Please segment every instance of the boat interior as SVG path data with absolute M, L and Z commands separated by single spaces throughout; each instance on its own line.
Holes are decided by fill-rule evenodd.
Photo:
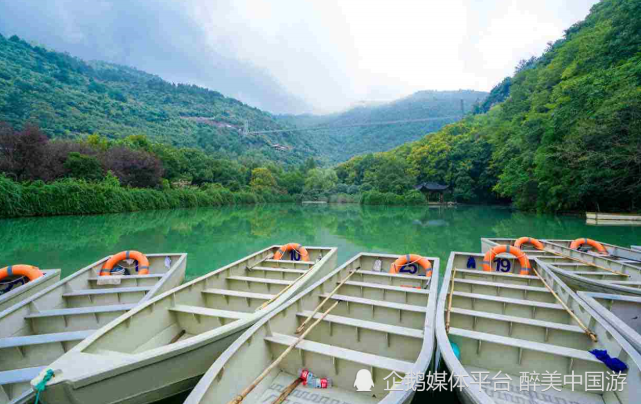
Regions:
M 539 240 L 545 245 L 545 250 L 538 250 L 528 243 L 521 246 L 522 251 L 530 258 L 536 258 L 549 265 L 575 276 L 591 281 L 605 282 L 624 287 L 628 287 L 637 289 L 641 288 L 641 269 L 630 265 L 622 261 L 614 261 L 607 258 L 570 249 L 568 240 Z M 497 238 L 493 239 L 482 239 L 483 252 L 495 245 L 513 245 L 514 239 Z
M 115 319 L 164 287 L 172 287 L 176 284 L 163 284 L 166 275 L 171 271 L 180 271 L 184 274 L 186 263 L 186 254 L 149 254 L 149 275 L 129 275 L 102 277 L 97 276 L 107 256 L 5 311 L 0 314 L 0 402 L 8 402 L 31 390 L 29 383 L 36 376 L 48 365 L 98 329 Z M 182 276 L 176 282 L 182 281 Z M 122 262 L 125 267 L 129 264 Z
M 606 257 L 610 260 L 641 268 L 641 251 L 636 251 L 631 248 L 627 248 L 599 241 L 606 249 L 610 255 Z M 556 244 L 564 247 L 569 248 L 572 240 L 547 239 L 546 242 Z M 596 249 L 589 245 L 585 244 L 580 247 L 580 251 L 592 254 L 600 255 Z
M 391 388 L 409 372 L 428 367 L 434 346 L 433 321 L 438 283 L 438 258 L 427 257 L 435 270 L 431 279 L 423 274 L 393 274 L 388 271 L 398 255 L 362 253 L 356 256 L 299 295 L 296 299 L 258 323 L 239 338 L 210 369 L 193 392 L 188 402 L 226 403 L 248 386 L 307 330 L 311 330 L 258 385 L 242 402 L 247 403 L 273 402 L 285 388 L 297 379 L 301 368 L 306 368 L 319 377 L 332 379 L 332 387 L 322 390 L 300 385 L 291 393 L 291 399 L 316 396 L 328 402 L 378 403 L 388 395 L 387 384 Z M 354 388 L 357 373 L 364 368 L 370 372 L 374 386 L 369 393 L 357 393 Z M 304 330 L 297 334 L 297 329 L 307 320 Z M 324 318 L 323 315 L 334 303 L 338 303 Z M 328 297 L 327 303 L 318 307 Z M 425 332 L 432 336 L 425 339 Z M 250 361 L 254 366 L 246 366 Z
M 537 258 L 529 260 L 535 270 L 526 275 L 519 275 L 521 267 L 518 260 L 508 254 L 501 254 L 493 265 L 501 265 L 500 260 L 509 260 L 510 272 L 495 270 L 487 272 L 481 269 L 482 254 L 452 252 L 439 299 L 438 322 L 446 326 L 437 326 L 440 347 L 452 374 L 467 375 L 466 382 L 479 379 L 479 372 L 487 372 L 490 381 L 499 371 L 511 377 L 509 397 L 503 400 L 522 400 L 527 393 L 519 391 L 521 372 L 544 374 L 558 372 L 563 380 L 566 375 L 594 372 L 604 373 L 610 370 L 588 350 L 606 348 L 612 357 L 617 357 L 629 365 L 628 382 L 636 385 L 621 392 L 596 393 L 587 391 L 585 382 L 572 388 L 562 383 L 546 393 L 548 402 L 569 402 L 618 404 L 633 403 L 631 391 L 637 391 L 639 382 L 638 355 L 630 356 L 631 348 L 620 336 L 615 337 L 595 314 Z M 483 386 L 486 396 L 498 398 L 490 387 Z M 584 325 L 598 338 L 595 343 L 580 325 Z M 456 343 L 460 352 L 459 360 L 454 354 L 450 343 Z M 561 302 L 575 313 L 581 324 L 569 313 Z
M 312 261 L 300 261 L 284 258 L 297 258 L 288 255 L 279 260 L 272 259 L 274 254 L 278 249 L 278 245 L 270 247 L 185 284 L 125 318 L 99 336 L 82 351 L 88 353 L 119 356 L 146 352 L 173 344 L 213 330 L 225 331 L 234 328 L 237 321 L 254 318 L 256 312 L 279 297 L 279 293 L 284 291 L 312 269 L 322 265 L 327 265 L 329 260 L 334 264 L 336 248 L 306 247 Z M 130 324 L 136 324 L 136 338 L 131 338 Z

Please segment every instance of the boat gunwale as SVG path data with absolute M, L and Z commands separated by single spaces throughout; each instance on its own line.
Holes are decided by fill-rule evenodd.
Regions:
M 612 311 L 608 309 L 601 303 L 596 300 L 598 298 L 632 302 L 641 304 L 641 297 L 636 296 L 612 294 L 608 293 L 585 291 L 576 292 L 591 309 L 595 311 L 628 340 L 635 341 L 633 345 L 637 351 L 641 350 L 641 342 L 640 333 L 636 331 L 617 316 Z
M 382 254 L 361 252 L 355 255 L 331 272 L 304 290 L 277 309 L 267 315 L 250 327 L 225 350 L 203 376 L 183 404 L 195 404 L 199 403 L 213 381 L 224 369 L 225 365 L 244 344 L 253 337 L 254 333 L 279 314 L 295 304 L 320 285 L 331 280 L 331 278 L 338 274 L 358 259 L 364 256 L 391 258 L 399 258 L 404 254 Z M 430 289 L 423 331 L 424 332 L 421 349 L 416 360 L 413 364 L 412 373 L 425 372 L 433 359 L 436 346 L 435 328 L 436 306 L 438 296 L 440 257 L 424 256 L 434 263 L 432 277 L 430 281 Z M 411 389 L 401 391 L 390 391 L 378 404 L 402 403 L 416 392 Z M 423 354 L 431 350 L 429 355 Z M 428 338 L 431 333 L 432 338 Z
M 439 296 L 436 323 L 436 336 L 440 354 L 452 374 L 471 376 L 454 353 L 449 337 L 445 329 L 445 316 L 447 300 L 455 255 L 475 256 L 483 259 L 484 253 L 475 253 L 451 251 Z M 582 311 L 586 312 L 596 320 L 616 342 L 628 356 L 628 363 L 632 360 L 637 369 L 641 369 L 641 354 L 604 318 L 594 310 L 555 273 L 548 265 L 537 258 L 533 258 L 543 279 L 548 275 L 556 285 L 569 295 Z M 478 384 L 470 383 L 473 385 L 458 391 L 470 402 L 474 404 L 497 404 L 494 400 L 487 395 Z M 566 302 L 570 308 L 571 303 Z
M 4 302 L 17 297 L 28 292 L 42 283 L 51 281 L 52 277 L 60 276 L 62 272 L 58 267 L 54 269 L 41 269 L 44 275 L 21 286 L 5 294 L 1 295 L 0 300 L 0 304 L 4 304 Z M 22 299 L 0 311 L 0 318 L 4 317 L 4 312 L 9 310 L 14 306 L 22 302 Z M 47 286 L 44 290 L 57 283 L 61 280 L 59 279 L 51 285 Z M 35 294 L 24 299 L 28 299 L 40 292 L 36 292 Z
M 195 350 L 211 343 L 213 338 L 222 339 L 247 328 L 253 323 L 269 312 L 291 298 L 293 288 L 259 311 L 253 313 L 245 319 L 238 320 L 182 341 L 133 354 L 124 354 L 131 361 L 115 363 L 111 366 L 95 370 L 91 373 L 73 377 L 57 382 L 53 380 L 48 384 L 67 383 L 77 389 L 102 381 L 107 378 L 132 371 L 156 363 L 168 360 L 181 354 Z M 167 291 L 139 305 L 110 322 L 95 333 L 72 348 L 65 355 L 80 353 L 87 355 L 94 355 L 83 351 L 98 338 L 123 323 L 129 318 L 177 292 L 190 287 L 235 266 L 267 252 L 272 249 L 281 247 L 278 245 L 272 245 L 265 248 Z M 337 247 L 304 246 L 309 249 L 316 249 L 328 251 L 319 262 L 314 263 L 308 270 L 319 269 L 337 253 Z M 161 354 L 156 354 L 161 351 L 165 351 Z

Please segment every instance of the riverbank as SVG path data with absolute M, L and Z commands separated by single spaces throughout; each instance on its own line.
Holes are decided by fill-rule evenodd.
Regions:
M 190 187 L 160 190 L 154 189 L 121 187 L 115 178 L 109 178 L 99 183 L 68 179 L 46 184 L 41 181 L 25 184 L 15 182 L 0 175 L 0 217 L 7 218 L 37 216 L 82 215 L 91 214 L 120 213 L 153 210 L 206 207 L 215 207 L 229 205 L 242 205 L 264 203 L 294 202 L 294 198 L 288 195 L 276 194 L 266 191 L 261 193 L 244 191 L 234 192 L 220 186 Z

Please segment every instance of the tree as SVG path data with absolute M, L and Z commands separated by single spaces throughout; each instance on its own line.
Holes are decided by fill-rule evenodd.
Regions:
M 70 152 L 64 164 L 64 168 L 66 169 L 68 175 L 73 178 L 82 179 L 90 181 L 97 181 L 104 178 L 104 173 L 100 163 L 96 157 L 87 155 L 84 155 L 77 152 Z
M 3 125 L 0 129 L 0 151 L 3 155 L 1 166 L 3 171 L 11 173 L 18 180 L 36 180 L 40 179 L 49 180 L 50 174 L 46 169 L 48 138 L 40 130 L 37 126 L 28 123 L 21 132 L 15 132 L 7 125 Z
M 327 194 L 333 190 L 338 180 L 336 173 L 333 169 L 328 169 L 314 168 L 309 171 L 305 179 L 304 193 L 313 196 L 319 196 L 322 194 Z
M 266 168 L 257 168 L 252 170 L 251 175 L 251 179 L 250 184 L 251 188 L 255 190 L 259 190 L 267 188 L 275 188 L 277 184 L 276 180 L 273 176 L 271 172 Z
M 162 164 L 158 158 L 146 152 L 131 149 L 121 146 L 117 146 L 109 149 L 101 156 L 101 161 L 103 168 L 107 171 L 111 170 L 115 176 L 117 176 L 122 185 L 142 188 L 147 187 L 155 187 L 160 185 L 161 179 L 163 172 Z

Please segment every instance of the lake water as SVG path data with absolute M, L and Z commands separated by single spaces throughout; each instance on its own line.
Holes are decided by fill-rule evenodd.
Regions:
M 134 249 L 147 253 L 162 252 L 188 252 L 187 277 L 194 278 L 271 245 L 297 242 L 306 245 L 338 247 L 338 263 L 342 263 L 358 252 L 411 253 L 441 257 L 441 269 L 445 268 L 450 251 L 480 251 L 480 237 L 521 237 L 568 239 L 587 237 L 618 245 L 641 244 L 641 227 L 601 227 L 585 225 L 585 217 L 540 215 L 517 212 L 500 207 L 462 207 L 449 208 L 364 206 L 356 205 L 305 205 L 284 204 L 276 205 L 192 209 L 78 217 L 78 216 L 0 220 L 0 242 L 3 250 L 0 266 L 22 263 L 47 268 L 61 268 L 63 277 L 103 257 L 123 250 Z M 454 394 L 441 394 L 436 398 L 442 402 L 456 403 Z M 167 404 L 182 404 L 186 395 L 163 401 Z M 415 403 L 425 401 L 427 394 L 416 396 Z
M 306 245 L 338 247 L 338 263 L 343 262 L 358 252 L 413 253 L 440 257 L 443 269 L 450 251 L 480 251 L 480 237 L 505 237 L 570 238 L 587 237 L 618 245 L 641 244 L 641 227 L 599 227 L 586 225 L 584 217 L 539 215 L 518 212 L 498 207 L 458 207 L 454 208 L 392 207 L 349 205 L 305 205 L 284 204 L 272 205 L 193 209 L 90 216 L 75 216 L 0 220 L 1 266 L 21 263 L 35 265 L 41 268 L 61 268 L 65 276 L 107 255 L 130 249 L 146 252 L 188 252 L 187 277 L 194 278 L 271 245 L 297 242 Z

